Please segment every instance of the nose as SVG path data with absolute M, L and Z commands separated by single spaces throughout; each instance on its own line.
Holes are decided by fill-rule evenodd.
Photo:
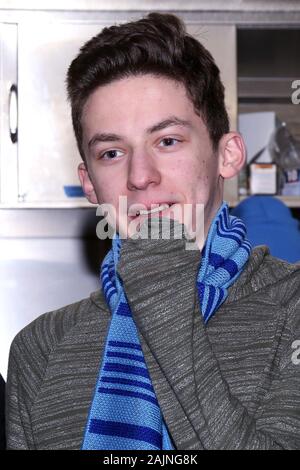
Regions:
M 147 189 L 149 185 L 156 185 L 160 183 L 161 179 L 161 175 L 158 167 L 156 163 L 151 155 L 145 151 L 141 151 L 135 153 L 131 155 L 130 161 L 128 169 L 128 173 L 127 186 L 129 190 L 134 191 L 139 190 L 143 190 Z

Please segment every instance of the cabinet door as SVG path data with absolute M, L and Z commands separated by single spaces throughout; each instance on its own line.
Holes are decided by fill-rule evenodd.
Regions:
M 69 64 L 78 52 L 83 43 L 102 29 L 104 25 L 60 23 L 49 23 L 29 24 L 19 24 L 18 45 L 18 80 L 19 102 L 19 134 L 18 138 L 19 158 L 19 202 L 39 204 L 59 204 L 71 200 L 75 205 L 86 200 L 82 197 L 76 197 L 76 190 L 80 190 L 77 169 L 80 158 L 76 145 L 71 122 L 70 108 L 67 101 L 65 83 L 66 75 Z
M 1 23 L 0 26 L 0 204 L 9 204 L 17 202 L 18 186 L 18 180 L 17 176 L 18 162 L 17 127 L 17 64 L 17 24 Z
M 190 34 L 197 38 L 211 53 L 220 70 L 222 80 L 225 87 L 225 101 L 230 121 L 230 126 L 231 130 L 236 130 L 237 126 L 237 70 L 236 47 L 236 27 L 233 25 L 207 25 L 196 23 L 189 23 L 187 28 Z M 230 203 L 235 203 L 238 198 L 238 179 L 236 177 L 225 181 L 224 199 Z

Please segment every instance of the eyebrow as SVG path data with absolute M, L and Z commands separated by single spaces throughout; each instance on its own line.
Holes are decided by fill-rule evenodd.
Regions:
M 191 122 L 189 121 L 183 120 L 174 116 L 171 117 L 166 119 L 154 125 L 148 129 L 147 128 L 147 133 L 150 134 L 168 127 L 174 126 L 178 126 L 178 125 L 190 128 L 191 126 Z
M 178 126 L 178 125 L 190 128 L 192 125 L 190 121 L 185 120 L 172 116 L 152 126 L 146 130 L 146 134 L 151 134 L 160 130 L 173 126 Z M 123 136 L 112 133 L 96 133 L 91 139 L 88 144 L 89 148 L 100 142 L 118 142 L 124 140 Z

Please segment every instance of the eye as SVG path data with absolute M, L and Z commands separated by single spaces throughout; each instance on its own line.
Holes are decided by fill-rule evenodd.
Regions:
M 177 143 L 181 142 L 181 140 L 171 137 L 168 137 L 164 138 L 160 141 L 159 146 L 166 147 L 174 146 Z
M 123 153 L 122 151 L 113 149 L 111 150 L 105 151 L 105 152 L 101 154 L 99 158 L 101 159 L 110 160 L 114 159 L 121 156 Z

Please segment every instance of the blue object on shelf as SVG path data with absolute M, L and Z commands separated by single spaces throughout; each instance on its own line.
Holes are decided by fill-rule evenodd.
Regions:
M 84 197 L 84 193 L 81 186 L 79 185 L 67 185 L 63 187 L 64 189 L 64 191 L 67 197 Z
M 241 202 L 234 208 L 232 209 L 231 214 L 242 219 L 246 225 L 248 238 L 253 246 L 264 245 L 268 246 L 272 255 L 281 259 L 286 260 L 291 263 L 300 262 L 300 221 L 294 218 L 289 208 L 280 200 L 272 196 L 261 196 L 255 195 L 247 198 Z

